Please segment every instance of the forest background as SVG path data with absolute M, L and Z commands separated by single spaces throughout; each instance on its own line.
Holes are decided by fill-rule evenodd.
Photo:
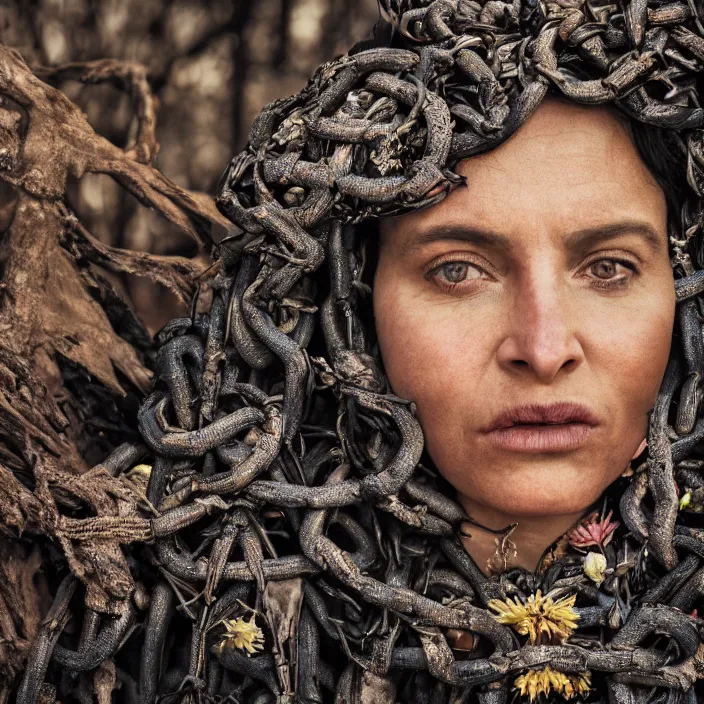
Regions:
M 0 1 L 0 44 L 17 49 L 30 66 L 56 66 L 105 58 L 139 62 L 147 68 L 149 84 L 157 101 L 156 136 L 160 149 L 153 165 L 172 181 L 187 190 L 213 193 L 219 178 L 232 157 L 244 147 L 251 122 L 267 102 L 299 92 L 319 64 L 347 51 L 353 43 L 366 37 L 379 15 L 375 0 L 41 0 Z M 88 174 L 70 189 L 69 198 L 84 225 L 104 244 L 162 255 L 194 255 L 193 241 L 162 218 L 144 208 L 109 176 Z M 111 84 L 86 85 L 76 81 L 62 81 L 56 84 L 85 114 L 96 131 L 121 148 L 129 143 L 134 129 L 134 112 L 131 97 Z M 126 295 L 151 333 L 184 311 L 172 292 L 146 278 L 123 274 L 113 280 Z

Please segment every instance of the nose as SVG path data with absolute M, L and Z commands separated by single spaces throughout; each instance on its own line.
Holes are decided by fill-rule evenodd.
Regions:
M 552 383 L 560 373 L 570 373 L 579 366 L 584 359 L 584 353 L 578 334 L 579 314 L 571 308 L 569 299 L 554 272 L 549 273 L 543 270 L 517 289 L 512 299 L 511 310 L 506 317 L 507 323 L 506 331 L 497 353 L 499 365 L 514 375 L 529 376 L 544 384 Z

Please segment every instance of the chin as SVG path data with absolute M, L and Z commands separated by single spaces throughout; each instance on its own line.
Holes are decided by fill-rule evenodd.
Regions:
M 599 499 L 605 489 L 613 482 L 616 477 L 600 475 L 587 475 L 582 465 L 578 468 L 554 468 L 558 471 L 532 469 L 527 472 L 506 473 L 493 481 L 487 481 L 487 476 L 481 479 L 475 478 L 469 483 L 464 476 L 463 481 L 453 482 L 453 477 L 446 477 L 460 493 L 467 497 L 471 502 L 479 504 L 491 511 L 517 517 L 556 516 L 583 513 Z
M 548 517 L 584 513 L 600 496 L 603 490 L 586 491 L 584 485 L 571 487 L 561 487 L 557 490 L 553 489 L 548 492 L 507 492 L 501 497 L 501 501 L 497 502 L 495 497 L 487 497 L 488 501 L 484 504 L 492 510 L 516 517 L 516 519 L 540 516 Z M 477 497 L 478 502 L 484 503 L 481 498 Z

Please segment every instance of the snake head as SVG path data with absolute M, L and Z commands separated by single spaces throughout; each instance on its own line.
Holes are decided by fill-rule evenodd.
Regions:
M 341 381 L 376 393 L 381 393 L 385 385 L 384 376 L 375 360 L 367 354 L 348 350 L 339 350 L 335 355 L 333 366 L 336 374 Z

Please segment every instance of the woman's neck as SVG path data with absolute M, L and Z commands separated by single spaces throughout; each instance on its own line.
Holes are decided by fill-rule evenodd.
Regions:
M 580 521 L 587 512 L 563 515 L 519 517 L 502 513 L 476 503 L 466 497 L 458 495 L 458 500 L 472 520 L 492 530 L 498 531 L 517 524 L 507 537 L 502 540 L 502 535 L 493 533 L 469 522 L 464 524 L 462 542 L 467 551 L 479 567 L 487 574 L 491 573 L 491 565 L 500 570 L 515 567 L 520 567 L 534 572 L 546 549 L 557 539 Z

